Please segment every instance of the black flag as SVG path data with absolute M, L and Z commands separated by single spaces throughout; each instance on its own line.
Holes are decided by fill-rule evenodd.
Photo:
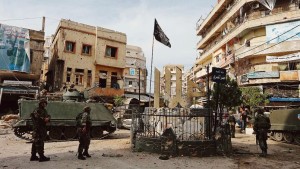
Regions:
M 170 45 L 169 39 L 165 34 L 159 25 L 156 19 L 155 18 L 154 31 L 154 35 L 156 40 L 171 48 L 171 43 Z

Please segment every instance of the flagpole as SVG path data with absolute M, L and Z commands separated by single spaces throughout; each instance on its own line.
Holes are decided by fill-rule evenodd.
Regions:
M 151 90 L 152 84 L 151 86 L 152 82 L 152 70 L 153 60 L 153 56 L 154 42 L 154 35 L 153 35 L 152 50 L 151 62 L 150 77 L 150 82 L 149 97 L 149 107 L 151 107 L 151 98 L 150 100 L 151 96 L 150 98 L 151 94 Z

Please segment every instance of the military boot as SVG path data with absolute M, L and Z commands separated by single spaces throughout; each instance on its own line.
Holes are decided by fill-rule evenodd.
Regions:
M 84 157 L 82 153 L 79 153 L 78 155 L 78 159 L 82 160 L 86 160 L 86 158 Z
M 85 156 L 89 158 L 92 156 L 88 153 L 88 150 L 86 150 L 83 152 L 83 156 Z
M 30 159 L 30 161 L 39 161 L 39 159 L 36 155 L 32 155 Z
M 40 156 L 39 161 L 40 162 L 50 161 L 50 158 L 45 156 L 42 154 L 38 155 Z

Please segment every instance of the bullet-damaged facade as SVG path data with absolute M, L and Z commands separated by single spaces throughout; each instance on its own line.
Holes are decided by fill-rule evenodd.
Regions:
M 197 81 L 199 81 L 207 75 L 206 66 L 225 68 L 231 78 L 235 78 L 241 87 L 254 86 L 261 88 L 263 92 L 269 96 L 271 101 L 270 105 L 279 106 L 286 106 L 292 102 L 292 105 L 300 105 L 299 92 L 300 49 L 299 45 L 300 39 L 298 35 L 300 31 L 300 16 L 299 1 L 272 0 L 265 4 L 265 1 L 249 0 L 219 0 L 217 4 L 206 18 L 199 23 L 197 29 L 197 35 L 201 38 L 197 45 L 199 51 L 199 55 L 196 60 L 193 70 Z M 212 73 L 210 68 L 209 73 Z
M 41 72 L 43 59 L 44 49 L 44 31 L 39 31 L 23 28 L 5 25 L 0 24 L 1 26 L 1 31 L 0 35 L 1 39 L 0 58 L 1 58 L 0 75 L 0 114 L 6 112 L 10 112 L 6 109 L 17 109 L 18 99 L 23 96 L 27 97 L 36 98 L 38 95 L 39 88 L 38 88 Z M 24 49 L 21 49 L 21 47 L 23 43 Z M 11 59 L 15 56 L 15 60 Z
M 183 65 L 179 65 L 171 64 L 169 65 L 165 65 L 163 68 L 163 70 L 161 78 L 160 90 L 163 95 L 166 93 L 170 94 L 170 97 L 173 98 L 177 95 L 176 92 L 176 85 L 177 81 L 176 76 L 176 71 L 179 70 L 183 73 L 184 73 L 184 67 Z M 183 83 L 182 85 L 181 83 L 182 87 L 182 93 L 180 94 L 185 94 L 186 88 Z M 170 78 L 170 84 L 165 83 L 165 82 L 167 78 Z M 167 75 L 170 77 L 166 77 L 166 71 L 170 72 L 170 75 Z M 182 75 L 181 80 L 185 81 L 184 80 L 183 77 Z M 166 90 L 170 90 L 171 91 L 166 91 Z
M 101 88 L 101 94 L 108 95 L 118 94 L 120 95 L 125 92 L 120 88 L 120 84 L 117 82 L 124 77 L 125 61 L 126 43 L 127 41 L 126 34 L 109 29 L 87 25 L 63 19 L 61 20 L 55 33 L 51 48 L 53 54 L 47 75 L 47 82 L 53 89 L 53 91 L 59 91 L 63 86 L 65 82 L 67 86 L 74 84 L 77 89 L 81 91 L 88 88 L 97 87 Z

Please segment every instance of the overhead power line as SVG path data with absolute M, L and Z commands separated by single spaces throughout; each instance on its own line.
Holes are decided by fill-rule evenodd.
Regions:
M 32 18 L 22 18 L 12 19 L 8 19 L 0 20 L 1 21 L 9 21 L 22 20 L 36 19 L 44 18 L 42 17 L 34 17 Z

